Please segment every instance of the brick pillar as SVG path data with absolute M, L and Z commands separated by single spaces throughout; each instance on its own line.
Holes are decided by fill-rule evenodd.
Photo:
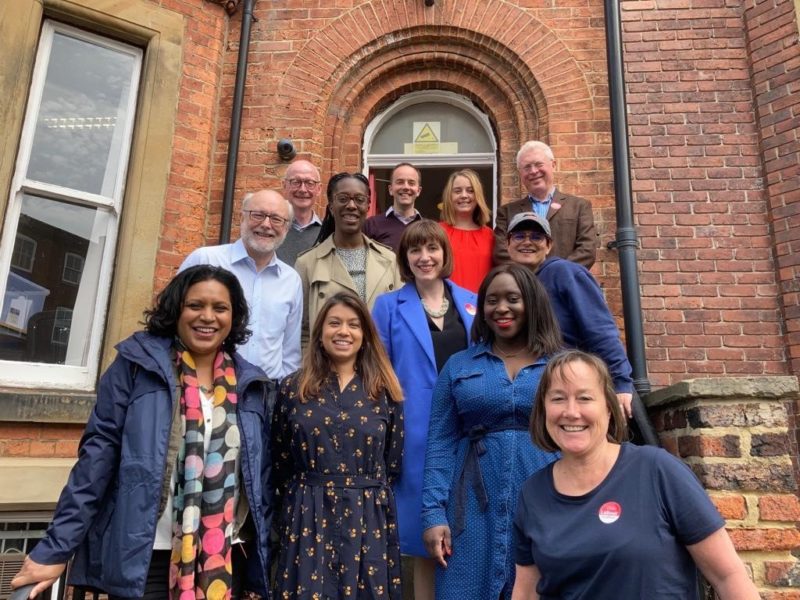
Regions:
M 795 554 L 800 547 L 798 484 L 797 459 L 791 437 L 792 406 L 800 396 L 798 381 L 795 377 L 755 377 L 751 378 L 716 378 L 688 380 L 654 392 L 645 400 L 664 447 L 687 463 L 697 475 L 727 523 L 727 530 L 765 600 L 800 600 L 800 562 Z

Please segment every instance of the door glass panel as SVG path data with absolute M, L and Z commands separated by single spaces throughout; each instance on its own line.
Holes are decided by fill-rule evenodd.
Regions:
M 409 106 L 399 111 L 386 122 L 375 135 L 369 154 L 456 154 L 493 152 L 491 142 L 483 127 L 472 115 L 452 105 L 441 102 L 426 102 Z

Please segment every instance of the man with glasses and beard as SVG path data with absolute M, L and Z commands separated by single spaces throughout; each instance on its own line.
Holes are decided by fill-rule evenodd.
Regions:
M 284 241 L 277 250 L 278 258 L 290 266 L 294 266 L 297 256 L 312 246 L 317 238 L 322 222 L 314 210 L 315 204 L 319 201 L 321 189 L 321 180 L 320 173 L 317 167 L 307 160 L 298 159 L 292 162 L 286 170 L 283 183 L 283 194 L 293 207 L 294 215 Z
M 237 350 L 248 361 L 262 368 L 275 383 L 299 368 L 301 360 L 300 343 L 300 331 L 303 307 L 301 280 L 296 271 L 276 256 L 276 251 L 284 241 L 294 216 L 292 205 L 279 193 L 269 189 L 245 195 L 241 211 L 240 239 L 230 244 L 202 247 L 195 250 L 185 259 L 179 271 L 200 264 L 208 264 L 225 268 L 235 274 L 242 286 L 250 311 L 248 327 L 252 332 L 250 339 Z

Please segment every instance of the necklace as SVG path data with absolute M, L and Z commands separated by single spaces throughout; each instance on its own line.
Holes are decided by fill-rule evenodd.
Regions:
M 440 318 L 444 316 L 447 312 L 450 305 L 449 301 L 445 295 L 442 300 L 442 302 L 439 311 L 434 311 L 429 308 L 424 299 L 420 299 L 424 310 L 431 318 Z
M 526 346 L 514 352 L 508 352 L 504 351 L 495 343 L 493 346 L 494 350 L 503 358 L 512 358 L 517 356 L 526 351 L 527 350 Z

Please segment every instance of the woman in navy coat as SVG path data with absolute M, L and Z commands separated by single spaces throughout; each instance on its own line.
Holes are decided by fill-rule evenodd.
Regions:
M 222 268 L 199 264 L 178 274 L 159 295 L 155 308 L 146 312 L 145 331 L 135 333 L 117 346 L 118 356 L 101 378 L 94 408 L 81 442 L 78 460 L 61 495 L 50 527 L 10 584 L 15 588 L 35 582 L 30 598 L 52 585 L 72 559 L 69 584 L 101 590 L 112 600 L 125 597 L 152 600 L 172 597 L 237 598 L 267 598 L 267 534 L 270 526 L 267 397 L 269 383 L 263 372 L 237 355 L 234 348 L 249 337 L 247 303 L 236 276 Z
M 453 270 L 453 255 L 447 236 L 438 224 L 430 220 L 420 220 L 408 226 L 402 236 L 397 255 L 398 267 L 405 286 L 399 290 L 379 296 L 372 311 L 375 323 L 404 392 L 405 430 L 404 455 L 401 476 L 394 487 L 398 511 L 398 524 L 402 554 L 414 556 L 414 589 L 416 600 L 432 599 L 435 567 L 422 542 L 422 526 L 420 517 L 422 506 L 422 483 L 432 392 L 439 372 L 451 355 L 467 347 L 477 301 L 475 294 L 456 285 L 446 279 Z

